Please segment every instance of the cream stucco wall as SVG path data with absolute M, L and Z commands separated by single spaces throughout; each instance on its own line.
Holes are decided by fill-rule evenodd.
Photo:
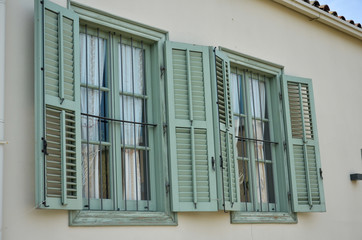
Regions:
M 68 213 L 64 211 L 39 210 L 34 207 L 34 129 L 33 30 L 33 0 L 8 0 L 6 7 L 6 48 L 5 99 L 6 104 L 5 119 L 5 139 L 10 143 L 5 146 L 4 175 L 4 202 L 3 240 L 34 239 L 151 239 L 254 239 L 362 239 L 362 182 L 352 183 L 349 179 L 349 173 L 362 172 L 361 150 L 362 146 L 362 93 L 362 41 L 347 35 L 308 18 L 269 0 L 186 0 L 182 1 L 150 0 L 79 0 L 79 2 L 104 11 L 169 31 L 170 40 L 205 45 L 222 46 L 285 66 L 285 74 L 307 77 L 313 79 L 322 164 L 324 171 L 324 183 L 327 209 L 326 213 L 298 214 L 298 224 L 230 224 L 228 213 L 190 213 L 179 214 L 177 227 L 68 227 Z M 66 6 L 66 0 L 56 0 L 56 3 Z

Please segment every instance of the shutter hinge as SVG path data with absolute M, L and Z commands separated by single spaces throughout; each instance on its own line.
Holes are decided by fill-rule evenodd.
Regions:
M 221 154 L 220 157 L 220 165 L 221 169 L 224 169 L 223 162 L 223 158 Z
M 288 200 L 291 201 L 291 192 L 288 192 Z
M 50 206 L 46 204 L 46 200 L 45 200 L 41 203 L 45 206 L 43 207 L 48 207 Z
M 165 71 L 165 67 L 163 66 L 160 67 L 161 74 L 161 78 L 163 78 Z
M 282 93 L 280 91 L 279 95 L 279 99 L 282 100 Z
M 167 132 L 167 127 L 168 127 L 167 123 L 164 123 L 163 126 L 163 134 L 165 135 Z
M 48 155 L 47 148 L 47 142 L 45 138 L 43 137 L 42 136 L 43 146 L 42 152 L 46 155 Z
M 321 168 L 319 168 L 319 171 L 321 179 L 323 180 L 323 172 Z
M 284 151 L 286 151 L 287 147 L 287 145 L 285 141 L 283 141 Z
M 168 194 L 170 191 L 170 184 L 167 180 L 165 186 L 166 190 L 166 194 Z

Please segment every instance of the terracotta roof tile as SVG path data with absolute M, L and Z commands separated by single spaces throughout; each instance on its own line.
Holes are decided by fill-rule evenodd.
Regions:
M 346 18 L 343 16 L 338 16 L 338 13 L 335 11 L 331 11 L 328 5 L 319 5 L 321 4 L 317 1 L 302 0 L 300 0 L 305 2 L 309 4 L 310 4 L 315 7 L 332 15 L 339 18 L 340 19 L 346 21 Z M 361 24 L 360 23 L 356 23 L 352 20 L 348 20 L 347 22 L 359 28 L 362 28 Z

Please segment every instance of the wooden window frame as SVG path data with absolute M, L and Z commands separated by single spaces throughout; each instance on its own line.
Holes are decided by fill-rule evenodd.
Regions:
M 168 37 L 168 32 L 144 25 L 85 6 L 78 3 L 72 2 L 70 7 L 75 13 L 79 15 L 80 23 L 89 25 L 105 31 L 113 31 L 124 36 L 134 37 L 142 41 L 149 46 L 150 71 L 150 75 L 152 79 L 152 87 L 149 87 L 153 96 L 161 96 L 152 99 L 153 110 L 153 120 L 158 123 L 158 127 L 154 131 L 154 135 L 153 139 L 158 142 L 153 142 L 155 155 L 154 159 L 158 174 L 155 178 L 155 182 L 154 186 L 157 186 L 156 197 L 156 210 L 147 212 L 143 211 L 107 211 L 91 210 L 69 211 L 69 226 L 88 226 L 141 225 L 177 225 L 177 214 L 172 212 L 170 206 L 170 197 L 166 186 L 168 182 L 168 165 L 167 160 L 166 137 L 163 131 L 162 125 L 165 121 L 165 111 L 162 104 L 164 94 L 163 73 L 161 69 L 164 61 L 163 50 L 163 46 Z M 113 53 L 118 49 L 115 47 Z
M 240 53 L 234 51 L 223 47 L 218 48 L 227 55 L 230 61 L 230 66 L 245 69 L 249 69 L 254 72 L 258 72 L 267 76 L 270 80 L 269 85 L 270 105 L 272 109 L 268 109 L 273 112 L 272 120 L 273 125 L 269 127 L 274 129 L 274 139 L 279 143 L 275 147 L 275 154 L 276 158 L 273 162 L 274 181 L 276 201 L 276 212 L 246 211 L 237 211 L 231 212 L 231 223 L 297 223 L 297 215 L 292 211 L 292 207 L 289 198 L 289 193 L 291 190 L 289 182 L 288 167 L 288 157 L 286 151 L 284 151 L 285 133 L 286 132 L 285 123 L 283 116 L 283 103 L 279 96 L 280 96 L 282 90 L 281 81 L 284 71 L 284 67 L 280 65 L 276 64 Z

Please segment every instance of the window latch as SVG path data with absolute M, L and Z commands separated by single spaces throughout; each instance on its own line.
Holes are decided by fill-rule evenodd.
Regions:
M 323 180 L 323 172 L 321 168 L 319 168 L 319 171 L 321 179 Z
M 215 171 L 215 158 L 213 157 L 211 158 L 212 166 L 213 171 Z
M 47 151 L 47 142 L 45 138 L 43 136 L 42 138 L 43 143 L 43 147 L 42 151 L 45 155 L 49 155 Z

